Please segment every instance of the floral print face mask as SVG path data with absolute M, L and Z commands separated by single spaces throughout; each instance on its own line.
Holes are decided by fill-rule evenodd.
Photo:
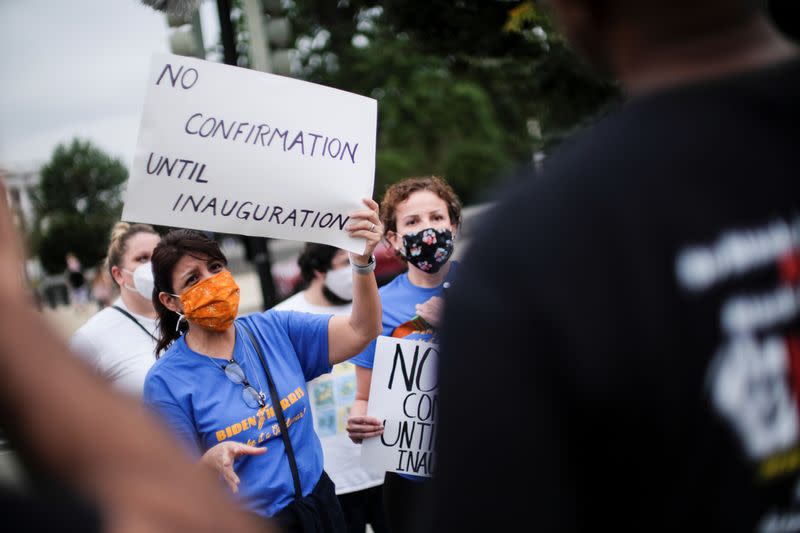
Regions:
M 403 240 L 404 247 L 401 251 L 406 261 L 423 271 L 427 273 L 436 273 L 446 263 L 453 253 L 454 248 L 452 232 L 448 229 L 440 229 L 428 228 L 417 232 L 404 235 Z
M 189 320 L 206 329 L 218 332 L 226 331 L 232 324 L 237 315 L 240 297 L 240 290 L 229 271 L 224 270 L 193 286 L 181 295 L 180 299 L 184 309 L 184 316 Z

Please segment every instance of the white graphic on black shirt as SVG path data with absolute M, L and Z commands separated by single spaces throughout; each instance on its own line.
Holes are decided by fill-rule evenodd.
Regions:
M 712 244 L 688 246 L 677 255 L 675 267 L 678 283 L 689 293 L 699 294 L 725 282 L 729 288 L 719 310 L 719 329 L 722 339 L 707 373 L 707 382 L 712 404 L 736 430 L 745 452 L 751 460 L 758 461 L 797 445 L 800 440 L 800 428 L 798 386 L 800 382 L 800 339 L 789 330 L 800 314 L 800 216 L 790 221 L 772 220 L 759 227 L 725 231 Z M 768 281 L 755 289 L 745 278 L 756 272 Z M 770 287 L 769 280 L 769 268 L 774 274 L 775 283 Z
M 800 216 L 789 223 L 779 220 L 774 221 L 760 228 L 739 230 L 726 232 L 710 246 L 693 246 L 682 250 L 677 259 L 676 271 L 679 282 L 683 287 L 692 291 L 701 291 L 729 278 L 749 272 L 757 268 L 772 264 L 779 258 L 800 243 Z
M 797 407 L 787 382 L 788 362 L 785 345 L 781 338 L 771 337 L 760 343 L 750 335 L 743 335 L 729 341 L 717 354 L 710 372 L 712 379 L 711 390 L 713 403 L 733 424 L 742 438 L 745 449 L 752 458 L 760 458 L 788 447 L 797 441 L 798 435 Z

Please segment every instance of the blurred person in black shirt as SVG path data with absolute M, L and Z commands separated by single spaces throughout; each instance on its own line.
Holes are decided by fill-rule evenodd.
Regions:
M 432 527 L 437 531 L 530 529 L 540 531 L 800 531 L 800 172 L 797 165 L 800 136 L 800 63 L 795 46 L 772 28 L 756 0 L 550 0 L 549 4 L 575 49 L 619 79 L 628 101 L 546 159 L 542 174 L 522 180 L 495 207 L 475 236 L 446 308 L 440 374 L 438 457 Z

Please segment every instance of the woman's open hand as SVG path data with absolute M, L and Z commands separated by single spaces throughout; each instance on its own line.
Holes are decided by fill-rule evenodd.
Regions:
M 244 455 L 261 455 L 266 452 L 266 448 L 249 446 L 238 442 L 228 441 L 216 445 L 208 450 L 202 457 L 200 462 L 214 469 L 225 481 L 233 492 L 237 493 L 240 480 L 233 469 L 233 465 L 236 459 Z

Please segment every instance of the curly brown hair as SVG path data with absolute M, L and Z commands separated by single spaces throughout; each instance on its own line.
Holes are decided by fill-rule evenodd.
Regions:
M 398 205 L 407 199 L 412 193 L 423 190 L 430 190 L 447 203 L 449 217 L 452 224 L 460 226 L 462 205 L 460 200 L 452 188 L 442 177 L 432 176 L 406 178 L 390 186 L 386 191 L 383 197 L 380 208 L 380 215 L 385 231 L 391 231 L 396 232 L 396 209 Z

